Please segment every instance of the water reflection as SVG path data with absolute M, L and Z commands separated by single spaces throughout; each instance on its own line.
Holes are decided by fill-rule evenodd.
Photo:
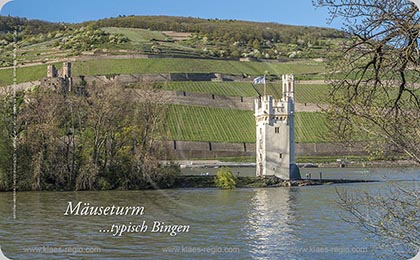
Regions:
M 0 193 L 0 244 L 5 255 L 13 259 L 169 259 L 336 259 L 374 259 L 368 254 L 338 254 L 334 252 L 315 254 L 301 249 L 318 248 L 374 247 L 378 242 L 362 240 L 366 236 L 351 225 L 343 222 L 339 216 L 340 212 L 337 206 L 336 187 L 354 192 L 376 192 L 388 187 L 386 182 L 376 183 L 316 186 L 297 188 L 241 189 L 228 191 L 213 189 L 190 189 L 159 191 L 129 191 L 48 193 L 44 192 L 18 193 L 18 220 L 12 220 L 12 193 Z M 141 205 L 146 207 L 145 216 L 140 218 L 122 217 L 63 217 L 68 201 L 85 201 L 95 205 L 106 206 L 110 205 L 129 206 Z M 140 223 L 144 220 L 151 222 L 158 220 L 170 224 L 191 224 L 191 232 L 174 237 L 164 234 L 128 234 L 122 237 L 113 237 L 98 231 L 114 224 Z M 102 251 L 96 254 L 29 254 L 24 252 L 23 248 L 40 246 L 63 247 L 100 247 Z M 240 248 L 239 254 L 177 253 L 164 253 L 165 248 L 183 246 L 203 248 L 214 247 Z M 418 170 L 404 170 L 399 173 L 389 170 L 380 172 L 398 179 L 418 179 Z M 348 174 L 361 175 L 358 172 Z
M 251 254 L 254 259 L 272 259 L 273 251 L 284 259 L 292 259 L 292 255 L 287 248 L 296 246 L 299 242 L 299 238 L 295 235 L 294 227 L 297 223 L 295 206 L 299 196 L 299 189 L 283 189 L 259 189 L 255 190 L 255 195 L 252 201 L 253 208 L 248 213 L 247 235 L 251 246 Z

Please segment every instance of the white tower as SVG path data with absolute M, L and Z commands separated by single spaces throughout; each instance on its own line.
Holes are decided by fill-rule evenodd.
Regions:
M 283 97 L 279 100 L 267 95 L 258 97 L 255 101 L 255 110 L 257 137 L 256 151 L 257 159 L 256 176 L 276 176 L 285 180 L 301 179 L 299 169 L 295 163 L 295 136 L 294 131 L 295 127 L 294 112 L 294 79 L 293 75 L 283 75 Z

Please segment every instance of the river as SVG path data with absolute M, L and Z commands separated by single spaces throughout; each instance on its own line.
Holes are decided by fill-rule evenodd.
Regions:
M 372 254 L 377 245 L 375 241 L 365 240 L 365 235 L 354 226 L 343 221 L 340 216 L 341 212 L 337 205 L 336 189 L 343 189 L 358 192 L 375 192 L 387 189 L 391 179 L 409 187 L 416 185 L 414 180 L 419 180 L 420 169 L 303 169 L 301 175 L 312 174 L 312 178 L 319 178 L 319 172 L 323 172 L 323 178 L 345 178 L 382 180 L 381 182 L 303 187 L 259 189 L 239 189 L 231 191 L 212 189 L 193 189 L 154 191 L 57 192 L 26 192 L 18 193 L 17 220 L 12 219 L 12 193 L 0 193 L 0 245 L 4 254 L 11 259 L 286 259 L 376 259 Z M 64 216 L 70 202 L 84 202 L 97 206 L 144 206 L 144 216 Z M 176 236 L 172 236 L 167 232 L 151 232 L 154 221 L 172 225 L 189 226 L 188 232 L 178 232 Z M 125 232 L 120 236 L 102 232 L 117 226 L 140 225 L 144 222 L 149 228 L 144 232 Z M 238 168 L 232 170 L 241 175 L 251 174 L 253 169 Z M 204 169 L 207 172 L 214 173 L 215 169 Z M 195 169 L 194 173 L 201 173 L 203 169 Z M 191 170 L 184 170 L 185 175 Z

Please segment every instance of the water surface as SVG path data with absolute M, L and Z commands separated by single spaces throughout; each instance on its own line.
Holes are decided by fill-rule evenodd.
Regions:
M 12 259 L 288 259 L 375 259 L 372 254 L 377 242 L 365 240 L 365 235 L 353 226 L 341 220 L 337 202 L 336 188 L 360 192 L 365 191 L 374 192 L 387 189 L 388 181 L 373 183 L 317 186 L 307 187 L 256 189 L 239 189 L 232 191 L 225 191 L 213 189 L 193 189 L 158 191 L 117 191 L 95 192 L 40 192 L 18 193 L 18 220 L 12 220 L 12 193 L 0 193 L 0 245 L 5 255 Z M 360 169 L 328 170 L 322 169 L 324 177 L 351 178 L 391 179 L 409 187 L 415 185 L 414 180 L 419 180 L 420 173 L 419 169 L 389 170 L 382 169 L 372 170 Z M 145 206 L 145 216 L 64 216 L 69 201 L 76 202 L 81 201 L 100 206 Z M 115 237 L 108 233 L 101 233 L 100 230 L 108 229 L 114 224 L 140 224 L 144 221 L 150 225 L 155 221 L 191 226 L 189 232 L 171 236 L 167 233 L 127 233 L 120 237 Z M 313 178 L 321 169 L 310 169 L 301 172 L 305 175 L 312 172 Z M 52 254 L 46 250 L 62 250 Z M 96 252 L 80 252 L 83 250 L 91 250 Z

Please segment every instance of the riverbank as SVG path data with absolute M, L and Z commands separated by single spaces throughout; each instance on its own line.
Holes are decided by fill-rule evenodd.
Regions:
M 354 161 L 338 160 L 340 161 L 330 162 L 315 163 L 310 161 L 298 163 L 299 168 L 340 168 L 344 167 L 351 168 L 413 168 L 420 166 L 412 161 L 406 160 L 401 160 L 387 161 L 383 160 L 379 161 Z M 257 165 L 253 162 L 228 162 L 217 160 L 181 160 L 173 162 L 178 165 L 183 169 L 188 168 L 206 168 L 235 167 L 254 167 Z M 170 162 L 161 162 L 164 164 L 170 164 Z
M 308 186 L 329 185 L 338 184 L 355 183 L 360 183 L 377 182 L 370 180 L 360 180 L 328 179 L 322 179 L 310 180 L 306 179 L 300 180 L 283 180 L 275 176 L 269 176 L 265 177 L 236 177 L 236 188 L 266 188 L 289 187 L 299 187 Z M 167 188 L 175 189 L 180 188 L 217 188 L 215 182 L 215 176 L 209 176 L 186 175 L 176 177 L 174 182 L 172 186 Z

